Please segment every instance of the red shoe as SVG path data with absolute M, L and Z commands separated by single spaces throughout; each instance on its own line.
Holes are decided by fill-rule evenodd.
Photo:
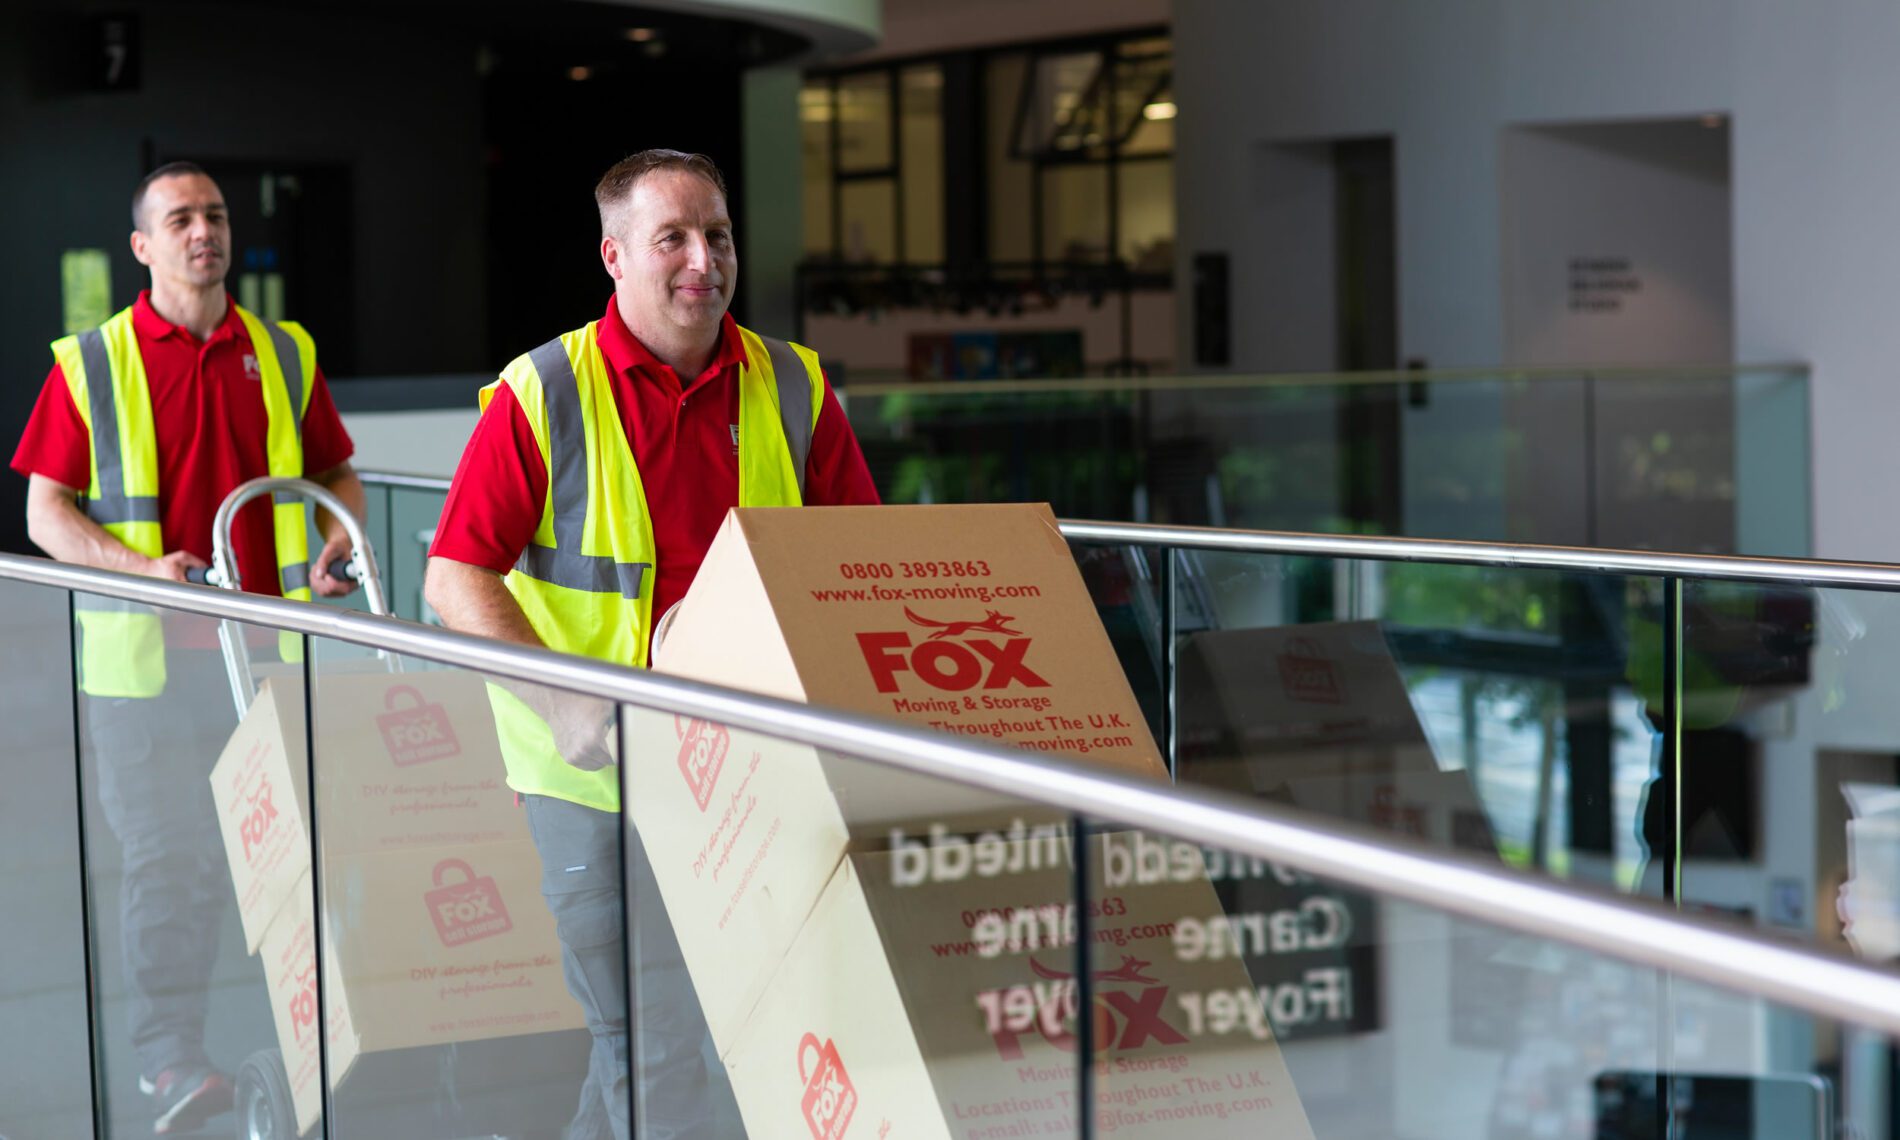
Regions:
M 154 1133 L 158 1135 L 195 1131 L 212 1118 L 232 1109 L 235 1091 L 229 1078 L 214 1069 L 167 1069 L 152 1079 L 140 1078 L 140 1090 L 152 1099 L 159 1113 L 154 1124 Z

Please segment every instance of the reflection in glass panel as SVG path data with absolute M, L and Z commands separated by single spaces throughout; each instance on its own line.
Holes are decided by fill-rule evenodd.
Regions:
M 936 65 L 905 68 L 899 73 L 902 104 L 902 182 L 904 197 L 904 261 L 913 264 L 936 264 L 944 259 L 944 205 L 942 69 Z
M 1115 175 L 1120 180 L 1118 192 L 1118 257 L 1139 272 L 1167 273 L 1172 271 L 1175 228 L 1173 166 L 1171 162 L 1137 162 L 1118 164 Z
M 830 80 L 820 79 L 805 83 L 800 92 L 801 151 L 803 228 L 806 254 L 819 259 L 834 256 L 832 128 L 834 110 Z
M 888 264 L 897 261 L 896 189 L 891 178 L 847 181 L 839 186 L 843 222 L 842 249 L 845 260 L 850 262 Z
M 1018 152 L 1028 155 L 1085 153 L 1107 146 L 1111 138 L 1108 110 L 1100 96 L 1103 92 L 1103 56 L 1098 52 L 1091 51 L 1037 56 L 1033 69 L 1027 107 L 1017 139 Z
M 839 117 L 838 153 L 835 157 L 838 171 L 847 173 L 881 171 L 893 167 L 892 138 L 893 113 L 889 72 L 881 70 L 838 77 L 836 113 Z
M 86 1001 L 86 971 L 78 790 L 69 599 L 64 590 L 0 581 L 0 702 L 7 730 L 7 796 L 0 810 L 0 910 L 8 919 L 0 928 L 0 959 L 7 967 L 0 979 L 0 1130 L 13 1137 L 91 1135 L 94 1127 Z M 100 963 L 117 974 L 116 956 Z
M 318 640 L 313 648 L 311 734 L 322 867 L 317 886 L 322 903 L 328 1062 L 339 1135 L 556 1135 L 573 1120 L 585 1135 L 608 1135 L 607 1122 L 627 1120 L 625 977 L 620 914 L 622 879 L 618 812 L 573 802 L 583 796 L 610 807 L 615 769 L 584 772 L 562 760 L 537 709 L 552 710 L 564 727 L 588 721 L 596 730 L 588 755 L 609 760 L 613 745 L 611 704 L 510 682 L 490 687 L 479 674 Z M 546 793 L 518 796 L 508 783 L 511 769 L 518 784 L 539 777 Z M 274 694 L 299 704 L 302 694 Z
M 706 1112 L 727 1134 L 780 1135 L 791 1111 L 819 1135 L 965 1133 L 978 1123 L 1042 1135 L 1076 1135 L 1074 868 L 1069 823 L 1062 812 L 711 722 L 629 706 L 622 709 L 636 842 L 651 861 L 651 881 L 631 889 L 636 925 L 669 923 L 679 949 L 635 968 L 699 1004 L 708 1037 L 702 1054 L 714 1060 Z M 642 1054 L 642 1085 L 657 1074 Z
M 1109 222 L 1108 191 L 1109 166 L 1101 164 L 1049 167 L 1043 171 L 1043 257 L 1052 261 L 1097 262 L 1107 259 Z
M 1601 407 L 1625 384 L 1635 394 L 1656 383 L 1654 377 L 1488 377 L 1469 375 L 1404 384 L 1275 383 L 1269 378 L 1228 378 L 1217 388 L 1205 380 L 1160 378 L 1145 390 L 1109 389 L 1080 379 L 1056 391 L 1012 391 L 989 385 L 859 395 L 848 407 L 859 440 L 886 444 L 899 478 L 881 487 L 887 502 L 929 492 L 932 501 L 1047 500 L 1060 516 L 1300 531 L 1401 533 L 1442 538 L 1588 545 L 1608 529 L 1666 547 L 1672 525 L 1770 542 L 1741 553 L 1793 554 L 1774 537 L 1806 532 L 1807 498 L 1755 482 L 1752 498 L 1687 497 L 1671 493 L 1672 481 L 1630 484 L 1627 493 L 1653 498 L 1641 511 L 1625 496 L 1609 519 L 1608 493 L 1590 493 L 1606 476 L 1590 457 L 1613 443 L 1620 428 L 1585 414 L 1591 386 Z M 1805 418 L 1785 415 L 1750 427 L 1749 452 L 1805 454 Z M 1805 376 L 1772 375 L 1787 403 L 1806 387 Z M 1353 430 L 1367 408 L 1379 413 L 1379 430 Z M 1704 410 L 1725 414 L 1730 401 L 1712 397 Z M 1526 417 L 1525 407 L 1565 413 Z M 1727 385 L 1763 379 L 1743 373 Z
M 1891 696 L 1900 646 L 1900 593 L 1692 581 L 1682 589 L 1683 691 L 1679 805 L 1682 897 L 1696 908 L 1736 912 L 1764 926 L 1797 931 L 1881 963 L 1900 959 L 1900 760 L 1900 705 Z
M 1892 1134 L 1879 1112 L 1892 1088 L 1892 1072 L 1868 1033 L 1535 936 L 1522 935 L 1198 844 L 1096 824 L 1108 843 L 1120 842 L 1133 857 L 1111 856 L 1089 899 L 1097 944 L 1159 930 L 1122 969 L 1097 972 L 1098 1030 L 1118 1045 L 1135 1026 L 1138 1046 L 1164 1036 L 1172 1048 L 1111 1055 L 1096 1080 L 1099 1103 L 1129 1134 L 1252 1135 L 1618 1138 L 1684 1136 L 1819 1140 L 1834 1135 L 1835 1104 L 1846 1104 L 1871 1137 Z
M 113 1135 L 147 1135 L 162 1121 L 182 1132 L 215 1120 L 228 1129 L 233 1101 L 269 1119 L 314 1121 L 320 1104 L 307 1096 L 295 1107 L 277 1055 L 283 1036 L 305 1005 L 273 965 L 268 934 L 279 911 L 309 899 L 309 839 L 290 774 L 302 765 L 304 734 L 301 717 L 252 703 L 248 686 L 237 699 L 217 622 L 91 595 L 78 595 L 79 682 L 84 693 L 78 727 L 87 818 L 84 858 L 89 884 L 97 1004 L 94 1015 L 106 1126 Z M 269 675 L 275 684 L 301 689 L 302 667 L 279 661 L 302 647 L 272 630 L 233 624 L 226 627 L 242 683 Z M 284 777 L 266 786 L 254 777 L 267 766 Z
M 984 105 L 986 119 L 984 136 L 987 141 L 989 256 L 993 261 L 1025 263 L 1033 259 L 1033 164 L 1015 156 L 1013 147 L 1024 79 L 1028 72 L 1028 56 L 1022 52 L 991 56 L 986 64 Z
M 1177 778 L 1267 799 L 1567 877 L 1660 894 L 1660 866 L 1640 816 L 1655 774 L 1653 717 L 1659 717 L 1660 646 L 1648 638 L 1657 582 L 1622 577 L 1184 551 L 1175 557 Z

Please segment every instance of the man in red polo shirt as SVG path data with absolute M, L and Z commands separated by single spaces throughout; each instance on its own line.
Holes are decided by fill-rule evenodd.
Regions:
M 603 230 L 600 252 L 615 292 L 599 319 L 516 360 L 493 387 L 451 487 L 431 552 L 426 596 L 451 628 L 644 666 L 654 622 L 688 590 L 720 523 L 733 505 L 870 504 L 878 501 L 857 443 L 813 353 L 745 331 L 727 313 L 737 278 L 736 248 L 720 172 L 703 156 L 647 150 L 613 166 L 595 189 Z M 623 946 L 618 788 L 602 736 L 604 709 L 598 703 L 523 691 L 494 698 L 512 785 L 521 793 L 543 865 L 543 888 L 562 942 L 569 988 L 586 1012 L 596 1042 L 581 1103 L 567 1137 L 628 1137 L 628 1010 Z M 635 879 L 642 1137 L 708 1135 L 713 1124 L 699 1044 L 706 1032 L 643 850 L 629 845 Z M 586 410 L 607 407 L 624 431 L 624 444 L 581 429 Z
M 293 386 L 302 373 L 302 330 L 242 313 L 223 288 L 232 246 L 227 211 L 217 185 L 194 164 L 174 163 L 151 172 L 132 195 L 132 252 L 150 271 L 151 288 L 103 327 L 55 345 L 56 358 L 11 465 L 29 478 L 28 527 L 32 540 L 59 561 L 183 581 L 188 569 L 208 565 L 215 510 L 238 484 L 270 473 L 266 382 Z M 95 644 L 81 657 L 101 675 L 83 676 L 87 728 L 83 748 L 97 765 L 99 798 L 124 855 L 121 897 L 122 953 L 142 1089 L 152 1100 L 157 1134 L 191 1131 L 232 1104 L 231 1084 L 204 1052 L 205 995 L 231 887 L 207 775 L 236 724 L 214 622 L 171 614 L 161 623 L 163 648 Z M 300 402 L 302 469 L 363 516 L 364 493 L 348 461 L 353 450 L 319 370 L 313 369 Z M 269 499 L 250 502 L 234 520 L 233 544 L 243 587 L 265 595 L 282 592 Z M 341 521 L 319 514 L 325 545 L 309 575 L 311 589 L 327 597 L 348 593 L 353 587 L 323 569 L 350 549 Z M 82 624 L 82 639 L 109 641 L 108 626 Z M 156 476 L 156 496 L 130 490 Z M 253 344 L 252 328 L 268 333 L 269 349 Z M 108 418 L 119 430 L 94 434 L 93 426 Z M 68 376 L 69 362 L 83 362 L 83 376 Z

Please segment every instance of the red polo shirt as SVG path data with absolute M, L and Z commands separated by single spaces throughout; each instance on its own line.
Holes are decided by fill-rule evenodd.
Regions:
M 270 474 L 267 452 L 268 415 L 248 334 L 232 303 L 222 323 L 205 342 L 159 315 L 150 305 L 149 291 L 141 294 L 133 308 L 134 327 L 149 386 L 156 437 L 162 543 L 166 552 L 183 549 L 209 561 L 213 518 L 221 501 L 243 481 Z M 41 475 L 84 493 L 91 478 L 90 433 L 73 401 L 61 369 L 56 363 L 48 376 L 11 464 L 21 475 Z M 261 594 L 280 594 L 269 496 L 248 503 L 233 522 L 233 545 L 244 589 Z M 302 422 L 305 471 L 319 473 L 347 461 L 354 451 L 319 368 Z
M 720 344 L 708 369 L 686 384 L 627 330 L 611 298 L 599 323 L 598 340 L 646 496 L 657 552 L 652 613 L 656 618 L 686 593 L 727 511 L 738 503 L 737 425 L 743 344 L 734 318 L 725 316 Z M 507 573 L 531 540 L 542 517 L 549 477 L 527 417 L 506 384 L 498 388 L 466 447 L 437 528 L 431 555 Z M 827 383 L 807 463 L 804 501 L 811 505 L 873 505 L 880 501 L 848 421 Z

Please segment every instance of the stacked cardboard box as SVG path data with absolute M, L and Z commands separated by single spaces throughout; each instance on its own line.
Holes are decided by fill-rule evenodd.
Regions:
M 1180 919 L 1205 921 L 1221 912 L 1198 854 L 1128 832 L 1091 838 L 1086 887 L 1079 899 L 1068 817 L 1037 805 L 704 722 L 634 710 L 629 712 L 629 803 L 752 1140 L 902 1136 L 983 1138 L 1068 1133 L 1086 1111 L 1107 1131 L 1162 1138 L 1246 1134 L 1304 1140 L 1311 1132 L 1256 993 L 1238 962 L 1186 953 L 1175 942 Z M 1160 781 L 1167 773 L 1067 548 L 1046 506 L 736 510 L 723 527 L 655 656 L 656 670 L 1084 760 Z M 1078 1011 L 1085 992 L 1097 1061 L 1095 1105 L 1077 1104 Z M 1079 927 L 1092 929 L 1086 955 L 1075 953 Z
M 300 1134 L 309 1130 L 321 1111 L 307 739 L 315 744 L 325 908 L 322 927 L 329 1072 L 333 1089 L 361 1053 L 578 1027 L 582 1016 L 564 987 L 555 927 L 539 893 L 540 863 L 505 779 L 490 708 L 480 678 L 456 672 L 319 675 L 314 683 L 317 720 L 306 727 L 301 679 L 266 681 L 210 776 L 248 948 L 262 957 Z

